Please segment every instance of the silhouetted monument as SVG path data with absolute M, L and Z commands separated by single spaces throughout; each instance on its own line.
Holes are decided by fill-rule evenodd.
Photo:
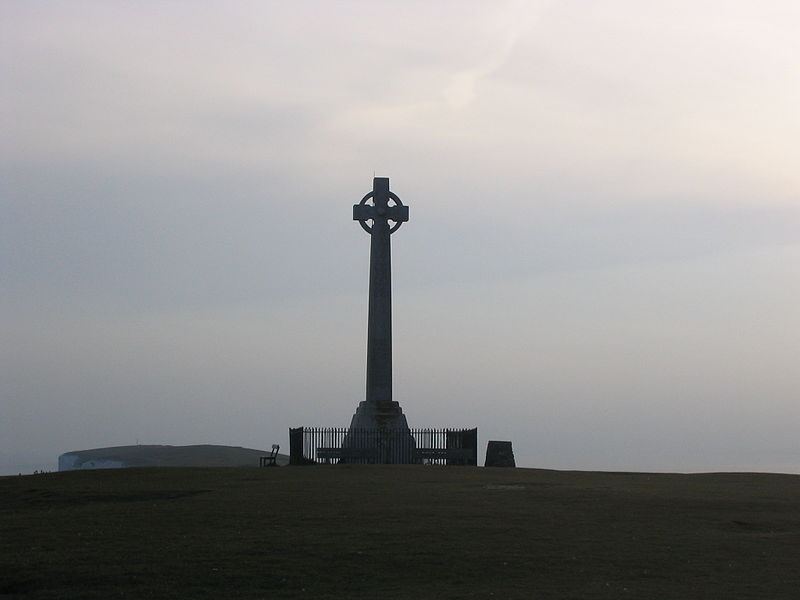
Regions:
M 392 325 L 390 237 L 409 217 L 408 207 L 402 204 L 398 196 L 389 191 L 389 178 L 376 177 L 373 181 L 373 190 L 353 207 L 353 217 L 371 237 L 370 256 L 366 383 L 366 400 L 360 403 L 351 421 L 351 429 L 399 430 L 398 435 L 408 430 L 406 418 L 397 402 L 392 400 Z M 393 457 L 389 462 L 408 462 L 400 457 Z
M 389 188 L 389 179 L 376 177 L 373 181 L 373 190 L 353 207 L 353 217 L 371 237 L 370 254 L 368 328 L 366 382 L 366 399 L 360 402 L 348 428 L 295 427 L 289 429 L 290 465 L 303 465 L 327 463 L 394 464 L 420 464 L 477 465 L 477 429 L 409 429 L 406 418 L 397 402 L 392 399 L 392 322 L 390 237 L 408 218 L 408 209 Z

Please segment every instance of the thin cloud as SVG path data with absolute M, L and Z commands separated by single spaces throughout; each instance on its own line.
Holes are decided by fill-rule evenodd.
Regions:
M 529 33 L 540 19 L 540 15 L 550 3 L 534 2 L 523 0 L 517 0 L 504 9 L 497 18 L 499 32 L 492 35 L 487 44 L 490 47 L 486 54 L 476 65 L 453 74 L 443 92 L 444 97 L 449 107 L 457 110 L 467 108 L 474 100 L 481 80 L 490 76 L 505 65 L 511 56 L 520 38 Z

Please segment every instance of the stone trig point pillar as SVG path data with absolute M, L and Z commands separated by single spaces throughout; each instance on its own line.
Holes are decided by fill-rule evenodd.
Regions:
M 371 237 L 370 257 L 368 329 L 366 383 L 366 400 L 360 403 L 351 421 L 351 429 L 408 429 L 406 418 L 397 402 L 392 400 L 392 329 L 390 236 L 408 219 L 408 207 L 402 204 L 398 196 L 389 191 L 389 178 L 376 177 L 373 181 L 373 190 L 353 207 L 353 217 Z

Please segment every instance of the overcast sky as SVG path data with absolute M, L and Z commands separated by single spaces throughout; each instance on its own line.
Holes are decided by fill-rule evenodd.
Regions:
M 52 463 L 65 451 L 128 444 L 288 445 L 289 426 L 345 426 L 364 395 L 369 239 L 352 218 L 352 205 L 371 189 L 373 175 L 384 176 L 410 210 L 410 220 L 393 237 L 395 395 L 413 427 L 478 426 L 482 457 L 488 439 L 512 440 L 518 465 L 544 468 L 673 471 L 748 470 L 800 472 L 800 168 L 800 5 L 796 1 L 670 0 L 261 2 L 36 2 L 7 0 L 0 5 L 0 37 L 2 400 L 0 407 L 0 474 L 24 465 Z

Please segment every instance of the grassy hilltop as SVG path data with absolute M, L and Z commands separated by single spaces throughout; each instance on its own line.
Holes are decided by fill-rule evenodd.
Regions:
M 403 598 L 667 599 L 712 598 L 794 599 L 800 596 L 800 476 L 757 474 L 669 475 L 415 466 L 340 466 L 267 468 L 158 468 L 71 472 L 0 478 L 0 598 L 379 598 L 383 600 Z

